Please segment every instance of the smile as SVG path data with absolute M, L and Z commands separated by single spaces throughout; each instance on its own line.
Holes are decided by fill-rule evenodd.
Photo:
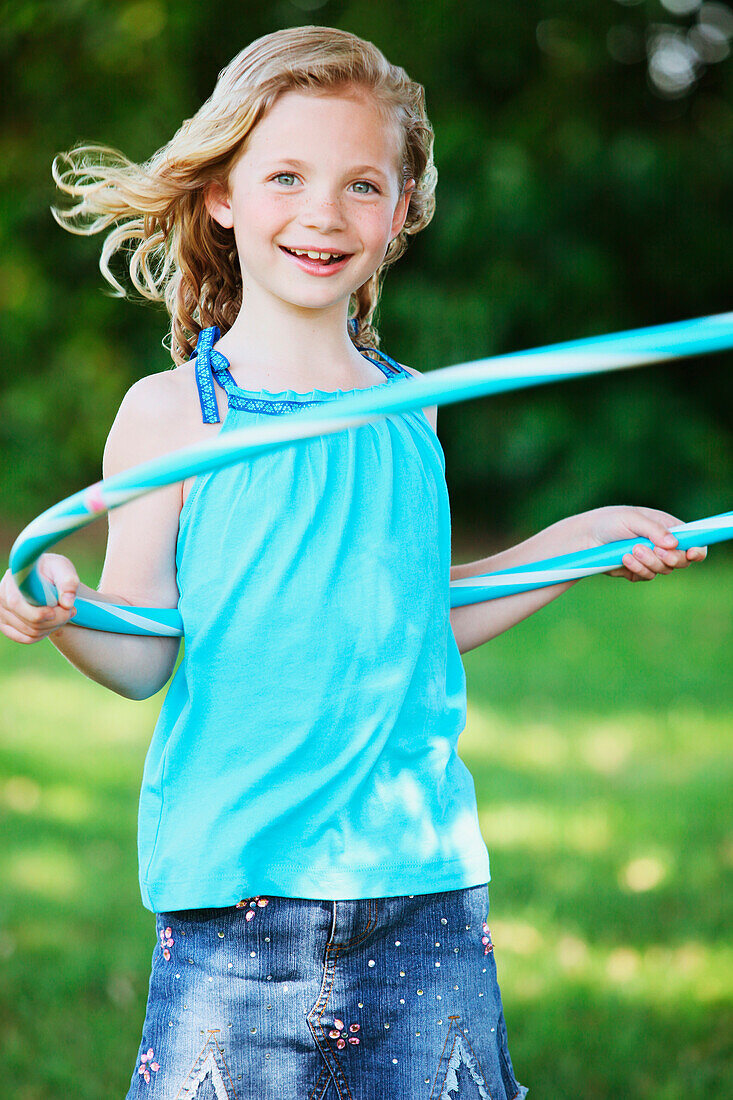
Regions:
M 284 246 L 279 246 L 281 252 L 289 258 L 303 270 L 316 275 L 328 275 L 341 271 L 350 258 L 351 254 L 333 254 L 327 259 L 319 258 L 326 253 L 322 251 L 318 257 L 313 258 L 307 254 L 298 255 Z

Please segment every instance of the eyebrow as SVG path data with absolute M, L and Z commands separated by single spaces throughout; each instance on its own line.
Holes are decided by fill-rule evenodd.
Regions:
M 352 174 L 357 175 L 365 173 L 378 175 L 384 178 L 387 178 L 386 174 L 380 169 L 374 166 L 366 165 L 359 165 L 347 169 L 347 174 Z M 284 166 L 291 166 L 299 169 L 303 169 L 309 167 L 309 165 L 299 160 L 291 158 L 276 158 L 269 163 Z

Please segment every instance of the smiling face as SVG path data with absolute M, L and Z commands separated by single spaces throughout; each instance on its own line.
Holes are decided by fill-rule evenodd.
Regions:
M 324 309 L 348 302 L 353 291 L 366 282 L 382 263 L 390 241 L 398 235 L 404 223 L 414 182 L 409 180 L 403 192 L 400 159 L 401 135 L 397 124 L 382 113 L 367 90 L 356 89 L 323 95 L 290 91 L 282 94 L 249 136 L 244 151 L 231 169 L 227 194 L 213 185 L 205 200 L 210 213 L 222 226 L 233 228 L 241 266 L 244 297 L 273 296 L 297 306 Z M 294 255 L 292 250 L 326 252 L 345 257 L 335 262 Z

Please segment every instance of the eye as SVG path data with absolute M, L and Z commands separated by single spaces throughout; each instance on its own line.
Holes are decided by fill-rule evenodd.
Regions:
M 284 178 L 295 179 L 295 175 L 292 173 L 280 173 L 275 176 L 271 177 L 273 181 L 278 181 Z
M 359 186 L 364 185 L 369 188 L 371 188 L 374 192 L 380 194 L 379 189 L 375 185 L 368 181 L 364 180 L 358 181 L 353 186 Z M 361 191 L 357 193 L 364 194 L 368 194 L 368 191 Z

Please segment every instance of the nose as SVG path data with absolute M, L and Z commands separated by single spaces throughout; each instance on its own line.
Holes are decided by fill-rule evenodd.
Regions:
M 311 228 L 323 234 L 345 227 L 346 222 L 340 202 L 329 193 L 312 193 L 306 200 L 299 220 L 304 228 Z

